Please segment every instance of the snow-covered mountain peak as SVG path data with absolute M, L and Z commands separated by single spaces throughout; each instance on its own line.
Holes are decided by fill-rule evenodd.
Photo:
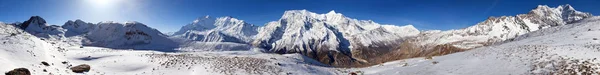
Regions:
M 183 34 L 188 31 L 190 30 L 203 31 L 209 30 L 215 28 L 216 26 L 214 24 L 216 19 L 211 17 L 207 15 L 208 16 L 198 18 L 196 19 L 191 23 L 184 26 L 178 31 L 174 33 L 174 35 L 178 35 Z
M 145 24 L 135 21 L 127 21 L 129 22 L 125 22 L 124 26 L 127 27 L 133 27 L 137 29 L 150 30 L 157 31 L 159 31 L 155 29 L 150 27 Z M 158 34 L 164 35 L 163 34 L 159 32 Z
M 214 20 L 214 18 L 208 15 L 207 15 L 203 17 L 199 17 L 192 22 L 192 25 L 194 23 L 198 23 L 207 21 Z
M 147 27 L 148 26 L 144 24 L 136 21 L 127 21 L 126 23 L 125 21 L 125 26 L 131 26 L 129 25 L 134 26 L 143 26 Z
M 69 20 L 65 23 L 87 23 L 85 21 L 78 19 L 74 20 L 75 21 L 71 20 Z
M 33 16 L 31 17 L 30 18 L 30 19 L 24 22 L 21 26 L 21 28 L 25 29 L 30 28 L 37 30 L 42 30 L 41 28 L 45 27 L 46 26 L 47 26 L 46 22 L 42 17 L 38 16 Z
M 314 20 L 324 20 L 334 22 L 341 20 L 346 19 L 341 13 L 337 13 L 333 10 L 332 10 L 329 12 L 324 14 L 320 14 L 306 10 L 305 9 L 303 10 L 291 10 L 285 11 L 281 19 L 286 19 L 303 20 L 309 20 L 307 21 Z
M 225 16 L 227 17 L 221 17 L 217 18 L 215 24 L 213 25 L 216 25 L 218 27 L 223 27 L 229 25 L 253 25 L 251 24 L 243 24 L 241 23 L 246 23 L 242 20 L 241 20 L 234 18 L 230 16 Z
M 332 10 L 326 14 L 339 14 L 335 12 L 335 10 Z
M 67 34 L 64 35 L 66 36 L 73 36 L 87 33 L 88 32 L 94 28 L 95 28 L 95 24 L 89 23 L 86 22 L 78 19 L 74 21 L 70 20 L 68 21 L 64 24 L 63 24 L 62 28 L 67 29 Z
M 46 22 L 42 17 L 38 16 L 34 16 L 30 17 L 29 21 L 28 19 L 29 22 L 40 23 L 46 23 Z
M 21 24 L 18 24 L 18 26 L 28 32 L 36 36 L 41 37 L 47 38 L 52 37 L 60 37 L 63 36 L 59 34 L 64 34 L 65 29 L 60 28 L 60 26 L 54 25 L 49 26 L 44 19 L 39 16 L 32 16 L 30 19 Z
M 561 5 L 556 8 L 562 8 L 564 10 L 575 10 L 571 5 L 567 4 L 565 5 Z
M 173 34 L 173 37 L 183 38 L 196 41 L 207 42 L 226 42 L 245 43 L 249 42 L 258 32 L 257 33 L 258 26 L 254 26 L 253 24 L 249 24 L 243 21 L 230 16 L 221 17 L 215 18 L 210 17 L 206 16 L 208 17 L 200 18 L 195 20 L 190 24 L 184 26 L 178 31 Z
M 287 12 L 286 10 L 281 18 L 282 19 L 297 19 L 301 20 L 314 19 L 323 19 L 323 17 L 319 14 L 317 14 L 313 12 L 311 12 L 307 10 L 288 10 Z
M 562 21 L 568 23 L 578 20 L 588 17 L 591 17 L 592 15 L 593 14 L 578 11 L 570 5 L 568 4 L 564 5 L 561 5 L 557 7 L 553 8 L 549 7 L 546 5 L 539 5 L 538 8 L 536 8 L 530 11 L 529 14 L 530 15 L 540 16 L 544 16 L 544 18 L 556 20 L 557 19 L 562 19 Z M 565 23 L 561 23 L 561 25 L 563 24 Z

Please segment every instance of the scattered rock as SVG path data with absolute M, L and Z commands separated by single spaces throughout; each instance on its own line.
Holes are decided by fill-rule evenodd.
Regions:
M 42 61 L 41 63 L 46 66 L 50 66 L 50 64 L 46 63 L 48 62 Z
M 349 75 L 363 75 L 363 72 L 361 71 L 357 71 L 353 72 L 350 72 Z
M 593 40 L 599 40 L 597 38 L 593 38 Z
M 83 48 L 83 46 L 80 46 L 80 48 Z
M 78 73 L 88 72 L 91 68 L 89 65 L 85 64 L 83 64 L 70 68 L 73 72 Z
M 433 56 L 426 56 L 425 58 L 426 60 L 430 60 L 433 59 Z
M 433 61 L 432 64 L 436 64 L 440 62 L 437 61 Z
M 12 70 L 4 74 L 7 75 L 31 75 L 30 71 L 28 69 L 24 68 L 19 68 Z
M 13 33 L 12 32 L 10 36 L 16 36 L 18 34 Z
M 47 72 L 47 70 L 45 69 L 43 69 L 43 72 Z
M 66 61 L 64 61 L 60 63 L 64 64 L 68 64 L 68 62 Z
M 350 71 L 349 75 L 359 75 L 357 73 L 351 72 Z

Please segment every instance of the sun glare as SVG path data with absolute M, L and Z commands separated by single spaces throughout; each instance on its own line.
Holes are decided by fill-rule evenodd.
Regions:
M 121 0 L 87 0 L 88 4 L 92 4 L 90 5 L 97 8 L 107 8 L 112 7 Z

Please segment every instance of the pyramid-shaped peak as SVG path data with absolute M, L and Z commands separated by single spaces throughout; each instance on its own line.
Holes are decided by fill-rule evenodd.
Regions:
M 204 18 L 210 18 L 210 15 L 206 15 Z
M 567 5 L 562 5 L 558 6 L 558 8 L 562 8 L 564 10 L 576 10 L 569 4 L 565 4 Z
M 336 14 L 335 10 L 330 10 L 332 11 L 328 12 L 328 14 Z
M 42 17 L 38 16 L 34 16 L 30 17 L 30 19 L 26 22 L 33 22 L 42 23 L 46 23 L 46 22 Z
M 550 7 L 546 5 L 539 5 L 534 9 L 550 9 Z

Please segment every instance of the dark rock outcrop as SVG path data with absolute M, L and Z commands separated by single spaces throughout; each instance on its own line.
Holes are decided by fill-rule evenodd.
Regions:
M 73 72 L 78 73 L 88 72 L 91 68 L 89 65 L 85 64 L 83 64 L 70 68 Z
M 7 75 L 31 75 L 30 71 L 28 69 L 24 68 L 19 68 L 12 70 L 4 74 Z

